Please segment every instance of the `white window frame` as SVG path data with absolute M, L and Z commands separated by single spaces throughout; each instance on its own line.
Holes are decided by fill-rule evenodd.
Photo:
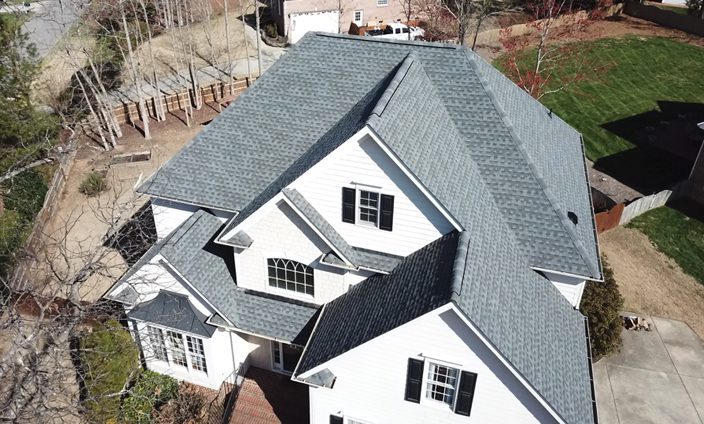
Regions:
M 361 26 L 363 22 L 363 17 L 364 15 L 363 10 L 355 10 L 353 13 L 353 21 L 356 25 Z M 356 19 L 357 14 L 359 14 L 359 19 Z
M 189 356 L 191 368 L 195 371 L 203 372 L 203 373 L 207 374 L 207 360 L 206 362 L 204 343 L 202 338 L 196 337 L 189 335 L 185 335 L 186 341 L 187 349 Z
M 377 6 L 380 7 L 387 7 L 389 4 L 389 0 L 377 0 Z
M 368 227 L 379 228 L 379 222 L 381 213 L 380 209 L 381 197 L 381 192 L 370 189 L 357 187 L 357 200 L 357 222 L 362 226 Z M 362 204 L 362 192 L 364 192 L 376 195 L 376 207 L 364 206 Z M 376 210 L 376 221 L 372 222 L 367 220 L 362 220 L 362 208 L 369 210 Z
M 148 348 L 154 351 L 154 347 L 151 335 L 150 328 L 160 331 L 163 336 L 164 344 L 166 351 L 166 360 L 162 360 L 154 355 L 150 358 L 146 361 L 156 361 L 169 366 L 175 366 L 179 369 L 184 369 L 188 372 L 202 373 L 208 376 L 208 367 L 206 353 L 206 339 L 200 336 L 195 335 L 177 330 L 172 328 L 149 324 L 145 323 L 146 327 Z M 176 362 L 174 353 L 182 351 L 185 358 L 186 366 Z M 198 345 L 202 348 L 202 352 L 191 351 L 189 344 L 189 339 L 194 340 L 199 340 L 200 343 L 196 342 L 192 345 Z M 195 367 L 192 354 L 202 359 L 204 370 L 200 370 Z M 179 337 L 176 339 L 181 341 L 181 346 L 172 346 L 171 334 Z
M 344 423 L 347 424 L 373 424 L 370 422 L 365 420 L 361 420 L 357 418 L 352 417 L 344 416 Z
M 421 404 L 427 405 L 442 409 L 446 409 L 448 408 L 452 411 L 454 411 L 458 393 L 462 369 L 459 365 L 437 360 L 436 359 L 422 358 L 424 362 L 421 395 Z M 429 375 L 431 364 L 437 366 L 453 369 L 456 372 L 452 398 L 451 402 L 449 403 L 428 397 L 428 384 L 435 384 L 430 380 Z
M 172 330 L 167 330 L 166 332 L 170 363 L 184 368 L 189 369 L 188 362 L 188 356 L 186 353 L 186 348 L 184 339 L 182 333 Z
M 147 325 L 147 337 L 150 349 L 152 353 L 150 359 L 163 362 L 169 364 L 169 356 L 168 358 L 169 351 L 166 342 L 166 340 L 163 329 L 152 325 Z
M 304 263 L 291 259 L 279 257 L 267 257 L 265 263 L 266 286 L 270 292 L 271 291 L 289 296 L 293 296 L 309 300 L 315 298 L 315 287 L 316 273 L 313 267 Z M 279 287 L 279 284 L 271 285 L 271 278 L 269 274 L 270 269 L 269 260 L 276 261 L 285 261 L 289 263 L 293 262 L 299 264 L 304 267 L 304 284 L 303 282 L 304 291 L 302 292 L 295 290 L 296 285 L 300 285 L 302 283 L 292 282 L 294 285 L 294 291 L 287 288 Z M 310 276 L 311 280 L 308 285 L 307 277 L 305 273 L 306 268 L 311 271 Z M 312 293 L 306 293 L 306 288 L 309 285 Z M 275 269 L 279 269 L 278 263 L 275 263 Z M 282 268 L 286 273 L 286 268 Z M 279 280 L 278 274 L 276 279 Z M 283 280 L 287 282 L 289 280 Z

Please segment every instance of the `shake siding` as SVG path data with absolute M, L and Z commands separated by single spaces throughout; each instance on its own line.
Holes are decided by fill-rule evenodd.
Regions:
M 254 240 L 249 248 L 235 252 L 235 264 L 237 275 L 237 283 L 239 287 L 280 295 L 320 304 L 330 301 L 345 292 L 349 284 L 353 284 L 367 277 L 322 265 L 318 261 L 323 254 L 331 250 L 310 227 L 285 203 L 281 203 L 246 230 L 247 234 Z M 267 258 L 286 258 L 314 267 L 314 297 L 290 291 L 269 287 L 268 280 Z
M 313 167 L 290 186 L 300 192 L 349 244 L 353 246 L 404 256 L 408 255 L 450 231 L 453 227 L 412 182 L 378 146 L 370 137 L 366 136 L 360 141 L 353 139 L 349 140 Z M 394 196 L 393 231 L 386 231 L 367 226 L 342 222 L 342 187 L 356 187 L 353 183 L 370 186 L 369 190 Z M 358 223 L 358 208 L 355 217 Z
M 330 414 L 341 415 L 358 419 L 371 424 L 412 423 L 504 424 L 509 423 L 555 423 L 554 419 L 460 319 L 452 309 L 441 313 L 434 311 L 393 330 L 334 359 L 326 365 L 337 377 L 333 389 L 310 388 L 311 424 L 322 424 L 328 422 Z M 420 404 L 404 401 L 408 357 L 418 358 L 419 355 L 455 364 L 457 368 L 478 374 L 470 417 L 458 415 L 442 404 L 426 402 L 424 385 Z

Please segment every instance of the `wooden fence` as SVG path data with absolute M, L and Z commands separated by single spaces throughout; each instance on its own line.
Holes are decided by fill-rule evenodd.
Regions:
M 214 82 L 208 85 L 201 85 L 200 90 L 204 103 L 230 101 L 238 96 L 248 88 L 255 79 L 250 80 L 247 79 L 234 81 L 233 83 Z M 188 104 L 193 97 L 192 89 L 184 87 L 183 91 L 176 93 L 162 95 L 161 100 L 164 107 L 165 113 L 172 113 L 185 110 Z M 124 100 L 113 108 L 113 112 L 119 125 L 140 121 L 139 113 L 138 102 L 133 100 Z M 158 101 L 156 97 L 152 97 L 146 100 L 149 117 L 156 118 L 156 105 Z M 232 94 L 230 94 L 230 88 L 232 88 Z
M 70 147 L 69 153 L 62 155 L 59 161 L 59 167 L 55 172 L 50 185 L 44 199 L 43 207 L 35 218 L 31 232 L 25 245 L 28 252 L 37 252 L 41 245 L 46 223 L 49 221 L 49 218 L 56 214 L 59 201 L 74 161 L 76 150 Z M 20 261 L 15 268 L 13 278 L 14 290 L 25 290 L 29 288 L 27 285 L 31 277 L 30 270 L 35 269 L 37 260 L 36 255 L 30 255 L 32 256 Z
M 688 33 L 697 35 L 704 36 L 704 21 L 695 16 L 683 15 L 672 11 L 666 10 L 653 6 L 645 5 L 637 1 L 629 0 L 626 4 L 624 11 L 627 15 L 653 22 L 663 26 L 684 31 Z
M 619 225 L 625 225 L 633 219 L 652 209 L 659 207 L 664 206 L 670 198 L 673 192 L 672 190 L 662 190 L 664 191 L 643 197 L 632 202 L 624 208 L 620 218 Z

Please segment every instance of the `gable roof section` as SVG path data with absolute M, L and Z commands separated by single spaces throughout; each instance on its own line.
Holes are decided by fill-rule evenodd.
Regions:
M 222 226 L 219 219 L 200 209 L 190 217 L 169 236 L 147 253 L 153 257 L 160 253 L 171 267 L 223 317 L 231 323 L 236 329 L 270 338 L 303 345 L 307 339 L 317 311 L 317 306 L 239 288 L 233 278 L 232 267 L 234 266 L 232 252 L 229 248 L 213 243 L 212 239 Z
M 230 225 L 236 225 L 359 129 L 407 55 L 412 52 L 422 61 L 429 83 L 435 87 L 438 103 L 442 104 L 459 137 L 458 142 L 466 146 L 505 219 L 520 242 L 520 248 L 533 267 L 569 273 L 597 279 L 601 277 L 591 206 L 584 192 L 586 181 L 583 160 L 575 155 L 581 148 L 580 136 L 559 119 L 546 117 L 548 111 L 505 79 L 500 73 L 465 48 L 431 43 L 392 42 L 353 37 L 309 33 L 186 147 L 139 188 L 147 194 L 227 210 L 241 211 Z M 568 203 L 580 220 L 576 229 L 566 218 Z M 434 166 L 439 158 L 430 156 L 420 166 Z M 429 118 L 414 115 L 430 127 L 438 128 Z M 412 135 L 403 142 L 412 145 L 416 138 Z
M 209 324 L 206 324 L 207 317 L 196 309 L 189 300 L 187 296 L 169 291 L 161 290 L 159 294 L 151 300 L 138 305 L 128 312 L 128 317 L 134 319 L 156 324 L 210 338 L 217 328 Z
M 427 293 L 442 293 L 447 301 L 453 301 L 474 325 L 557 412 L 569 423 L 593 423 L 587 349 L 582 315 L 571 307 L 554 286 L 531 270 L 515 235 L 501 216 L 497 203 L 472 156 L 469 145 L 463 142 L 419 59 L 412 56 L 406 60 L 407 66 L 401 68 L 369 119 L 369 124 L 400 159 L 409 166 L 466 229 L 460 236 L 447 236 L 409 256 L 383 281 L 374 276 L 326 306 L 299 367 L 299 374 L 320 364 L 332 355 L 337 355 L 439 306 L 444 297 Z M 441 267 L 430 267 L 428 275 L 414 270 L 415 261 L 422 261 L 426 266 L 440 260 Z M 415 303 L 405 303 L 399 291 L 408 290 Z M 454 241 L 456 247 L 450 264 L 445 260 L 454 251 L 443 246 Z M 400 297 L 402 301 L 377 303 L 374 299 Z M 366 286 L 370 281 L 387 282 L 383 284 Z M 369 302 L 374 310 L 368 310 L 363 302 Z M 435 158 L 434 164 L 427 161 L 428 157 Z M 411 137 L 416 143 L 405 143 Z

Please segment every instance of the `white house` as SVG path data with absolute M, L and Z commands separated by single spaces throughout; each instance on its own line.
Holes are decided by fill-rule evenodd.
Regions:
M 365 38 L 310 33 L 139 189 L 151 197 L 159 241 L 109 291 L 105 297 L 123 303 L 149 368 L 205 387 L 218 388 L 235 370 L 256 367 L 290 375 L 292 380 L 308 387 L 310 420 L 314 423 L 595 423 L 596 418 L 586 321 L 578 309 L 586 280 L 601 280 L 601 268 L 581 136 L 467 48 L 429 43 L 380 41 Z

